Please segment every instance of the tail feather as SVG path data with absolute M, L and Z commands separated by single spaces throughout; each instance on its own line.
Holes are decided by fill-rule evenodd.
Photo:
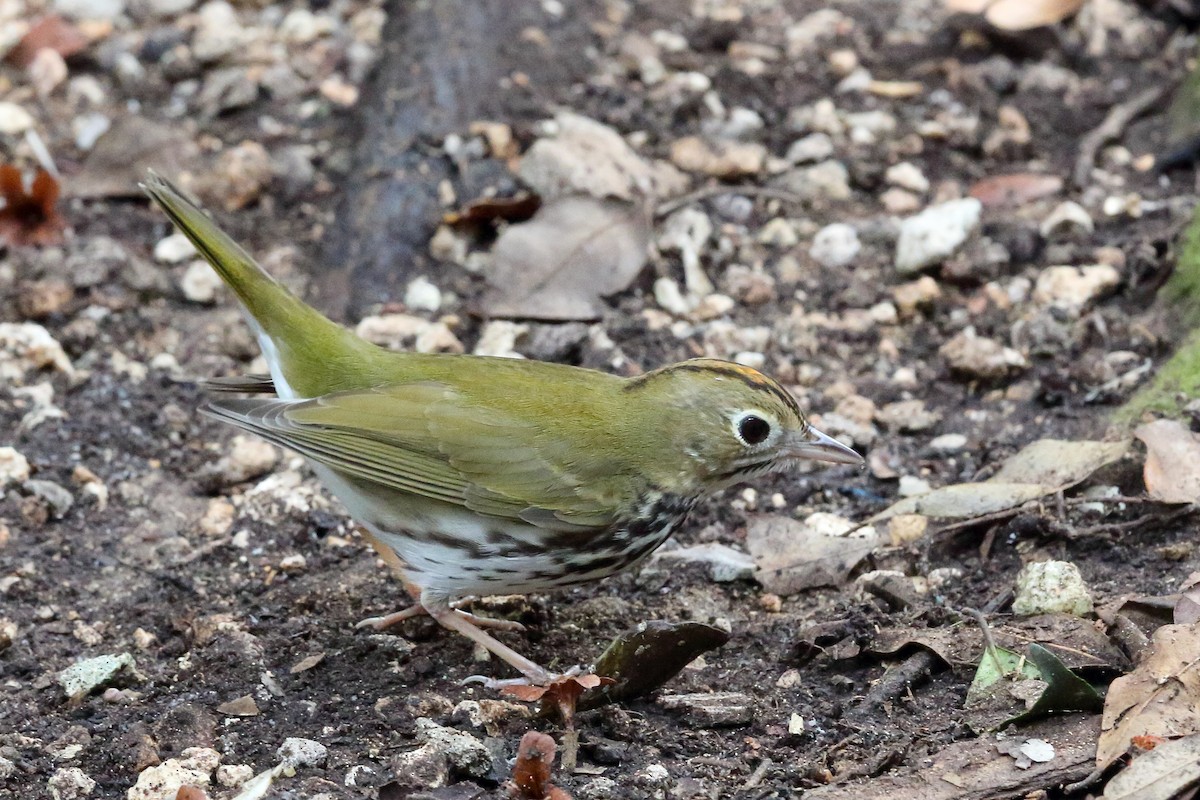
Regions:
M 208 217 L 201 207 L 163 177 L 150 171 L 142 187 L 231 288 L 247 312 L 271 371 L 275 389 L 281 397 L 310 397 L 334 391 L 356 388 L 373 378 L 373 365 L 379 350 L 327 318 L 298 298 L 265 271 L 247 252 Z

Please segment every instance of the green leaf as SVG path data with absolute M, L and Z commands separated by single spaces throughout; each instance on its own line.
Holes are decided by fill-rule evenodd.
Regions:
M 1020 725 L 1040 719 L 1052 714 L 1076 711 L 1102 711 L 1104 703 L 1103 696 L 1090 684 L 1068 669 L 1059 658 L 1039 644 L 1030 644 L 1027 657 L 1036 667 L 1041 679 L 1047 683 L 1046 689 L 1030 709 L 1003 722 L 999 729 L 1012 725 Z

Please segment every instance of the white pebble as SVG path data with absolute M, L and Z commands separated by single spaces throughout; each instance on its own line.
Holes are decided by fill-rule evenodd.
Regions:
M 822 228 L 815 236 L 809 252 L 813 259 L 823 266 L 834 268 L 845 266 L 851 263 L 861 250 L 861 246 L 855 227 L 844 223 L 833 223 Z
M 967 240 L 971 233 L 979 226 L 982 204 L 976 198 L 964 198 L 933 206 L 914 216 L 907 218 L 902 222 L 896 250 L 895 267 L 901 274 L 911 274 L 938 263 L 955 253 Z
M 157 261 L 167 264 L 177 264 L 196 256 L 196 251 L 190 240 L 182 233 L 176 232 L 160 240 L 154 247 L 153 255 Z
M 424 277 L 418 277 L 409 283 L 404 296 L 404 304 L 411 310 L 435 312 L 442 306 L 442 294 L 439 288 Z

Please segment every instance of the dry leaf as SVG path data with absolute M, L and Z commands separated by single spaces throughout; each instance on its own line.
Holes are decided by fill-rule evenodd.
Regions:
M 1200 587 L 1193 587 L 1180 596 L 1173 609 L 1173 623 L 1178 624 L 1189 625 L 1200 620 Z
M 1164 625 L 1154 632 L 1150 648 L 1142 661 L 1132 672 L 1113 681 L 1107 694 L 1096 758 L 1096 768 L 1104 770 L 1129 749 L 1132 737 L 1150 735 L 1172 738 L 1200 732 L 1200 627 L 1193 625 Z
M 242 717 L 256 716 L 260 713 L 254 698 L 250 695 L 245 695 L 235 699 L 219 705 L 217 708 L 218 713 L 229 716 Z
M 199 154 L 199 147 L 182 126 L 159 123 L 131 114 L 116 117 L 111 128 L 99 138 L 87 156 L 81 171 L 66 188 L 70 196 L 85 198 L 108 197 L 142 197 L 137 183 L 144 178 L 148 170 L 153 169 L 162 174 L 180 175 L 194 168 Z
M 1069 487 L 1085 479 L 1102 467 L 1121 458 L 1129 449 L 1130 442 L 1071 441 L 1044 439 L 1032 443 L 1008 459 L 988 481 L 951 485 L 920 495 L 902 499 L 870 519 L 872 523 L 902 514 L 918 514 L 939 518 L 967 519 L 1018 507 L 1024 503 Z
M 508 788 L 509 796 L 515 800 L 570 800 L 570 796 L 564 791 L 551 784 L 550 780 L 556 745 L 552 737 L 535 731 L 530 731 L 523 736 L 518 747 L 517 758 L 513 768 L 513 778 Z
M 1200 500 L 1200 438 L 1179 421 L 1164 419 L 1145 424 L 1135 430 L 1134 435 L 1147 446 L 1147 455 L 1144 467 L 1144 480 L 1148 494 L 1153 498 L 1168 503 L 1194 503 Z
M 997 0 L 988 6 L 984 15 L 989 23 L 999 29 L 1009 31 L 1021 31 L 1055 24 L 1075 14 L 1084 4 L 1085 0 Z
M 781 515 L 762 515 L 751 519 L 747 527 L 746 545 L 758 567 L 755 577 L 768 592 L 785 596 L 818 586 L 841 585 L 859 562 L 877 547 L 886 542 L 888 538 L 871 527 L 855 529 L 851 522 L 836 515 L 818 512 L 801 521 Z
M 1060 176 L 1031 173 L 1015 173 L 1017 174 L 998 175 L 982 179 L 973 184 L 969 191 L 970 196 L 979 200 L 985 208 L 1018 207 L 1042 198 L 1057 194 L 1063 188 L 1063 180 Z
M 1183 791 L 1200 783 L 1200 734 L 1194 734 L 1180 739 L 1159 744 L 1150 751 L 1136 758 L 1106 785 L 1104 793 L 1105 800 L 1169 800 L 1180 797 Z
M 52 14 L 43 17 L 33 24 L 17 44 L 7 53 L 4 60 L 20 68 L 27 68 L 34 60 L 40 50 L 49 49 L 55 51 L 65 59 L 84 50 L 88 44 L 88 40 L 78 28 L 57 14 Z
M 325 657 L 324 652 L 307 656 L 296 663 L 289 670 L 289 674 L 297 674 L 313 668 L 323 661 Z
M 577 196 L 547 202 L 530 221 L 508 227 L 500 236 L 492 250 L 492 264 L 486 275 L 491 288 L 482 301 L 482 311 L 490 316 L 553 320 L 587 320 L 599 318 L 607 307 L 601 298 L 626 289 L 644 267 L 650 232 L 644 215 L 634 204 Z
M 13 246 L 46 246 L 60 243 L 65 223 L 56 208 L 60 192 L 59 184 L 54 177 L 44 170 L 38 170 L 27 193 L 21 171 L 14 165 L 0 165 L 0 198 L 5 203 L 0 209 L 0 238 L 4 238 Z
M 533 217 L 541 206 L 542 200 L 537 194 L 525 192 L 512 197 L 483 197 L 472 201 L 456 211 L 448 212 L 443 215 L 443 222 L 448 225 L 459 226 L 477 224 L 489 224 L 503 221 L 512 223 L 523 222 Z

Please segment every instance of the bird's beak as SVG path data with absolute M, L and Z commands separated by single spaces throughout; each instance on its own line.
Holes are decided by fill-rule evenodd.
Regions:
M 808 425 L 802 432 L 795 435 L 786 450 L 787 457 L 857 465 L 863 462 L 864 458 L 848 446 Z

